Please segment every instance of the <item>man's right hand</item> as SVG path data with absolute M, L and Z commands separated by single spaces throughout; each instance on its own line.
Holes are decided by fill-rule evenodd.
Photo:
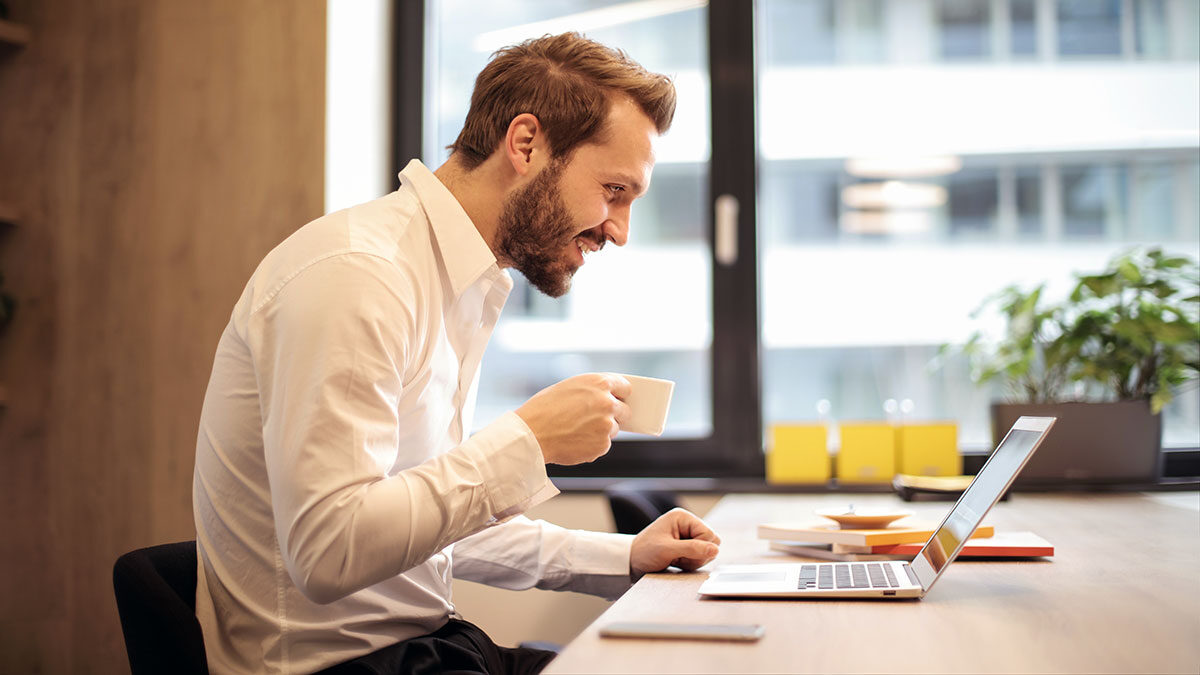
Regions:
M 624 377 L 610 373 L 592 373 L 569 378 L 540 391 L 515 411 L 532 431 L 540 445 L 545 463 L 549 464 L 572 465 L 593 461 L 608 451 L 621 423 L 629 418 L 631 408 L 623 402 L 631 393 L 631 385 Z

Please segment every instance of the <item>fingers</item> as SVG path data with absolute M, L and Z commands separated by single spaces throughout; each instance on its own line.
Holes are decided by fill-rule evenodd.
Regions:
M 609 438 L 615 438 L 617 432 L 631 417 L 632 411 L 629 405 L 623 401 L 629 396 L 632 388 L 626 377 L 613 373 L 604 373 L 599 375 L 603 383 L 608 389 L 611 407 L 612 431 Z
M 672 518 L 674 529 L 679 539 L 697 539 L 714 543 L 719 545 L 721 541 L 719 536 L 702 520 L 687 510 L 680 508 L 676 508 L 666 514 Z
M 620 429 L 628 420 L 631 416 L 632 412 L 630 407 L 624 402 L 610 394 L 609 396 L 610 408 L 610 413 L 608 418 L 610 422 L 610 439 L 614 439 Z
M 607 383 L 610 392 L 618 399 L 622 401 L 628 398 L 632 391 L 632 386 L 628 380 L 622 375 L 615 373 L 604 373 L 603 376 Z
M 617 374 L 589 373 L 568 378 L 538 392 L 515 411 L 532 431 L 540 446 L 544 460 L 549 464 L 572 465 L 593 461 L 608 452 L 621 427 L 631 416 L 631 409 L 620 397 L 628 397 L 631 387 L 627 379 Z
M 634 417 L 634 408 L 631 408 L 626 402 L 619 399 L 613 399 L 612 414 L 612 419 L 617 420 L 617 424 L 623 425 L 629 422 L 629 418 Z
M 671 564 L 687 571 L 693 571 L 712 561 L 719 552 L 718 546 L 713 543 L 696 539 L 678 541 L 676 547 L 681 554 L 672 560 Z
M 693 571 L 712 561 L 719 552 L 719 538 L 695 516 L 681 509 L 675 509 L 661 516 L 635 536 L 631 549 L 631 571 L 637 575 L 664 570 L 671 565 L 689 571 Z

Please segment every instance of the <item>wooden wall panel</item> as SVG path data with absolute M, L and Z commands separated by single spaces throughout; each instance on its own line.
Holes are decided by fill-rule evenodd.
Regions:
M 12 17 L 32 26 L 34 41 L 23 50 L 0 52 L 0 199 L 17 204 L 23 225 L 0 234 L 0 266 L 19 301 L 17 320 L 0 338 L 0 380 L 8 385 L 10 402 L 0 420 L 0 672 L 125 672 L 127 668 L 111 587 L 111 566 L 117 555 L 132 548 L 193 537 L 190 497 L 196 424 L 216 342 L 242 286 L 261 257 L 287 234 L 322 212 L 323 187 L 325 3 L 321 0 L 178 2 L 171 0 L 9 0 Z

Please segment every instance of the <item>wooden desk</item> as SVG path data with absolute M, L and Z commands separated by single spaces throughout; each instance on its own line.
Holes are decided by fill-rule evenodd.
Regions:
M 1055 558 L 1026 561 L 955 561 L 922 601 L 706 600 L 695 594 L 706 574 L 648 574 L 566 648 L 545 673 L 941 672 L 945 673 L 1094 672 L 1200 672 L 1200 492 L 1177 493 L 1020 493 L 994 507 L 985 521 L 1001 529 L 1034 531 L 1056 545 Z M 717 563 L 797 560 L 773 553 L 753 533 L 758 521 L 803 519 L 823 506 L 901 504 L 890 495 L 733 495 L 721 500 L 706 519 L 724 539 Z M 756 644 L 599 638 L 598 627 L 615 620 L 764 624 L 766 636 Z M 938 521 L 952 505 L 946 501 L 905 504 L 923 517 Z

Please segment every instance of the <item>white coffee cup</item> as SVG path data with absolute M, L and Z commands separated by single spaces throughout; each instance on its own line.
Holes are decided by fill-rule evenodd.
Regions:
M 675 383 L 669 380 L 640 376 L 621 374 L 631 385 L 631 393 L 623 400 L 630 406 L 632 413 L 629 419 L 619 427 L 624 431 L 659 436 L 664 430 Z

